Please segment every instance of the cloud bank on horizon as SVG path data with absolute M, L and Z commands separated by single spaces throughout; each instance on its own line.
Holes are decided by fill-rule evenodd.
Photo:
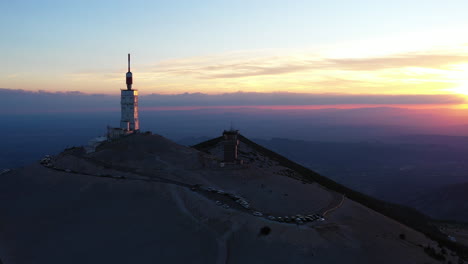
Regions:
M 288 93 L 283 92 L 271 93 L 238 92 L 218 94 L 190 93 L 174 94 L 170 95 L 162 94 L 148 94 L 140 97 L 140 107 L 143 111 L 148 110 L 186 110 L 191 107 L 199 109 L 216 107 L 217 108 L 252 108 L 282 109 L 313 109 L 313 105 L 317 108 L 351 108 L 374 107 L 390 107 L 419 108 L 423 106 L 427 108 L 449 108 L 466 103 L 466 99 L 463 95 L 451 94 L 423 95 L 384 95 L 372 94 L 368 95 L 362 94 L 358 95 L 342 94 L 322 94 Z M 89 94 L 76 91 L 66 92 L 31 91 L 0 88 L 0 98 L 4 99 L 0 107 L 0 114 L 22 114 L 46 112 L 85 112 L 120 111 L 120 97 L 116 95 L 96 94 Z M 277 106 L 286 106 L 281 108 Z

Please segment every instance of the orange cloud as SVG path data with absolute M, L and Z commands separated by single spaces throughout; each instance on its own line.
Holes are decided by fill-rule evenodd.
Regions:
M 468 68 L 468 49 L 463 45 L 449 47 L 408 52 L 371 56 L 334 56 L 319 52 L 283 52 L 268 51 L 257 53 L 249 51 L 167 60 L 151 65 L 140 65 L 133 70 L 135 86 L 142 94 L 155 92 L 166 94 L 189 92 L 219 93 L 240 91 L 251 92 L 270 92 L 279 91 L 301 93 L 339 93 L 362 94 L 436 94 L 459 91 L 455 87 L 467 84 Z M 56 83 L 46 86 L 61 90 L 78 89 L 87 92 L 95 92 L 97 87 L 106 93 L 118 93 L 120 88 L 124 87 L 124 68 L 113 70 L 79 72 L 53 79 Z M 22 86 L 43 81 L 29 82 L 17 79 L 8 82 L 11 88 L 21 88 Z
M 387 57 L 365 58 L 356 58 L 334 59 L 327 59 L 327 62 L 331 63 L 332 67 L 344 70 L 373 71 L 382 69 L 397 68 L 414 67 L 438 69 L 447 69 L 447 66 L 462 63 L 468 63 L 468 55 L 438 54 L 430 54 L 408 53 L 406 54 L 391 55 Z

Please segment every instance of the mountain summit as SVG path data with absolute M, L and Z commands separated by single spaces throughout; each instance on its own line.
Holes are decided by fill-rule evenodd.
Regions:
M 217 138 L 200 144 L 191 148 L 179 145 L 163 137 L 146 133 L 139 133 L 101 144 L 92 152 L 79 148 L 71 148 L 54 157 L 47 156 L 39 162 L 26 167 L 3 173 L 0 177 L 0 257 L 4 263 L 253 263 L 438 263 L 442 260 L 458 263 L 461 259 L 452 251 L 422 233 L 431 229 L 424 223 L 424 217 L 410 210 L 381 202 L 352 191 L 294 163 L 239 135 L 239 163 L 225 163 L 222 156 L 223 138 Z M 412 218 L 404 224 L 398 221 L 398 212 Z M 414 223 L 421 223 L 417 231 L 413 227 Z

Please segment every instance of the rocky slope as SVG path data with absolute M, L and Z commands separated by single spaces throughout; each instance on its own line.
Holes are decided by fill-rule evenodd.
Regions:
M 0 257 L 4 263 L 256 263 L 441 263 L 436 258 L 441 256 L 454 264 L 459 260 L 455 253 L 447 249 L 441 250 L 435 242 L 421 233 L 325 187 L 317 182 L 305 180 L 300 172 L 279 162 L 268 153 L 262 152 L 246 140 L 239 146 L 246 164 L 220 167 L 220 142 L 213 141 L 207 148 L 211 154 L 179 145 L 157 135 L 139 134 L 101 145 L 94 153 L 86 154 L 83 148 L 68 149 L 56 157 L 49 157 L 35 164 L 0 175 Z

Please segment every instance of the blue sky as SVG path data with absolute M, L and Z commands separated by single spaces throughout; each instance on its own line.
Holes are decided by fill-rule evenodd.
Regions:
M 306 50 L 312 47 L 332 45 L 356 41 L 368 40 L 436 30 L 441 31 L 457 28 L 465 28 L 468 24 L 468 1 L 357 1 L 276 1 L 272 0 L 228 1 L 9 1 L 1 0 L 0 7 L 2 14 L 0 22 L 2 62 L 0 66 L 0 88 L 36 89 L 30 86 L 34 83 L 38 84 L 38 89 L 48 90 L 54 77 L 62 87 L 69 74 L 94 72 L 100 74 L 119 70 L 125 66 L 126 52 L 132 52 L 136 65 L 148 67 L 161 61 L 242 51 L 270 50 L 273 55 L 280 53 L 284 56 L 285 50 Z M 61 90 L 73 89 L 89 85 L 81 81 Z M 17 80 L 11 81 L 12 75 Z

